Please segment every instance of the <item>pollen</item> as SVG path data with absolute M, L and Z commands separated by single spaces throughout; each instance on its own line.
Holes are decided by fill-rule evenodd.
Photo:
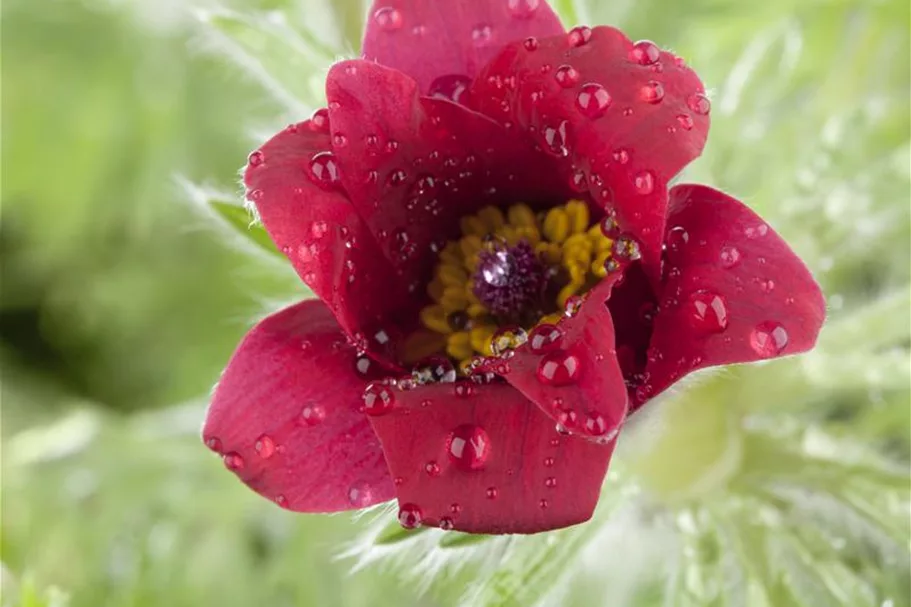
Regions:
M 605 265 L 611 257 L 612 240 L 605 236 L 597 222 L 593 223 L 587 203 L 572 200 L 564 204 L 536 214 L 527 204 L 515 204 L 504 211 L 491 206 L 460 219 L 461 237 L 448 243 L 441 249 L 433 277 L 426 289 L 432 302 L 420 311 L 420 319 L 425 330 L 436 335 L 443 351 L 464 371 L 474 355 L 493 355 L 492 344 L 495 334 L 503 329 L 516 327 L 529 329 L 542 322 L 554 322 L 558 320 L 569 298 L 586 292 L 606 274 Z

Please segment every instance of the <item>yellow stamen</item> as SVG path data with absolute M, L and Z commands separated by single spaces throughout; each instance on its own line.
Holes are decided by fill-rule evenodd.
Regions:
M 513 247 L 523 241 L 529 243 L 542 263 L 552 270 L 558 293 L 552 302 L 542 302 L 544 314 L 534 323 L 559 323 L 566 300 L 571 296 L 583 294 L 605 275 L 604 264 L 611 259 L 611 240 L 603 235 L 597 223 L 591 225 L 591 214 L 587 204 L 577 199 L 536 214 L 527 204 L 516 204 L 503 211 L 491 205 L 460 220 L 462 238 L 448 243 L 439 254 L 439 262 L 427 290 L 434 302 L 420 312 L 421 323 L 427 330 L 419 331 L 406 342 L 406 356 L 411 360 L 420 353 L 420 359 L 433 352 L 444 352 L 459 363 L 459 367 L 464 373 L 471 358 L 477 354 L 490 356 L 492 338 L 499 328 L 497 321 L 473 292 L 474 278 L 480 253 L 494 241 Z M 467 328 L 457 330 L 448 322 L 454 313 L 463 313 L 470 319 Z

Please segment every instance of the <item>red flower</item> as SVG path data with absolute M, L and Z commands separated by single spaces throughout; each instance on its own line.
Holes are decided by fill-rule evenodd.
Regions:
M 216 388 L 203 433 L 206 442 L 247 485 L 291 511 L 326 512 L 360 508 L 398 497 L 401 523 L 491 533 L 526 533 L 571 525 L 591 517 L 619 430 L 628 414 L 694 369 L 794 354 L 812 348 L 824 317 L 824 299 L 807 269 L 776 233 L 741 202 L 703 185 L 667 185 L 704 148 L 711 108 L 698 77 L 681 59 L 644 40 L 634 44 L 616 29 L 578 27 L 566 33 L 545 0 L 376 0 L 366 32 L 363 59 L 335 64 L 327 78 L 328 107 L 279 133 L 249 158 L 244 182 L 267 230 L 320 301 L 304 301 L 263 320 L 245 337 Z M 441 355 L 408 374 L 408 361 L 435 350 Z M 502 324 L 522 324 L 532 335 L 515 326 L 490 338 Z M 472 351 L 499 355 L 470 359 Z M 553 314 L 565 299 L 566 315 Z

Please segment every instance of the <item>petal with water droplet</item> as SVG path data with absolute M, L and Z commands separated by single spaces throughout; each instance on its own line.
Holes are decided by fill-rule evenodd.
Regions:
M 594 509 L 615 441 L 603 445 L 573 437 L 560 437 L 554 429 L 554 422 L 518 391 L 503 384 L 476 386 L 472 398 L 456 397 L 452 385 L 435 384 L 399 394 L 397 409 L 385 416 L 369 418 L 380 440 L 393 475 L 401 478 L 395 492 L 402 508 L 409 512 L 416 508 L 420 510 L 422 524 L 476 533 L 530 533 L 572 525 L 587 520 Z M 429 461 L 435 462 L 434 474 L 428 474 L 420 464 Z M 539 504 L 545 497 L 549 506 L 543 510 Z
M 417 81 L 422 92 L 427 93 L 437 77 L 458 74 L 471 78 L 507 43 L 538 37 L 562 34 L 564 30 L 559 20 L 545 0 L 448 0 L 444 2 L 432 2 L 425 0 L 375 0 L 369 12 L 363 43 L 363 58 L 401 71 Z
M 803 352 L 812 348 L 825 318 L 825 302 L 819 287 L 804 264 L 782 239 L 745 205 L 724 193 L 702 185 L 681 185 L 672 189 L 668 225 L 683 228 L 688 235 L 687 243 L 668 257 L 665 282 L 659 298 L 659 311 L 655 319 L 643 386 L 634 392 L 634 406 L 639 406 L 683 376 L 699 368 L 752 361 Z M 757 237 L 749 227 L 764 226 L 762 237 Z M 775 289 L 767 288 L 772 280 Z
M 470 90 L 471 106 L 499 121 L 513 123 L 538 136 L 559 124 L 566 130 L 557 162 L 585 172 L 593 200 L 598 204 L 614 209 L 622 231 L 632 233 L 641 242 L 647 274 L 657 284 L 667 202 L 666 186 L 670 179 L 702 152 L 709 126 L 707 106 L 699 105 L 700 113 L 691 108 L 693 98 L 704 99 L 704 88 L 696 73 L 650 43 L 634 45 L 621 31 L 608 27 L 595 27 L 586 43 L 578 47 L 565 35 L 538 39 L 538 47 L 529 53 L 520 42 L 508 46 L 481 71 Z M 601 86 L 603 103 L 596 103 L 597 99 L 585 93 Z M 687 128 L 679 128 L 682 115 Z M 516 83 L 512 87 L 502 86 L 507 81 Z M 623 150 L 619 160 L 615 150 Z
M 254 490 L 285 508 L 303 512 L 331 512 L 364 507 L 393 498 L 393 484 L 378 441 L 365 416 L 357 411 L 366 381 L 358 375 L 353 364 L 356 353 L 327 307 L 314 299 L 291 306 L 263 320 L 249 332 L 232 357 L 217 386 L 202 431 L 207 444 L 216 444 L 226 455 L 225 465 Z M 304 340 L 311 346 L 301 349 Z

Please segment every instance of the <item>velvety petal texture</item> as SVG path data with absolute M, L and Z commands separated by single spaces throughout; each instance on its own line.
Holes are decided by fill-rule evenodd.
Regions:
M 549 166 L 551 160 L 523 141 L 510 137 L 504 128 L 486 117 L 448 101 L 422 97 L 414 80 L 395 70 L 364 61 L 346 61 L 333 66 L 327 78 L 327 93 L 334 154 L 339 160 L 340 179 L 355 209 L 377 241 L 383 256 L 393 265 L 411 293 L 421 293 L 443 244 L 459 234 L 459 219 L 491 203 L 550 199 L 562 186 Z
M 563 28 L 558 18 L 545 0 L 376 0 L 369 11 L 363 45 L 363 58 L 401 71 L 416 80 L 423 94 L 439 94 L 456 99 L 477 73 L 505 44 L 532 36 L 548 36 L 563 33 Z
M 253 202 L 270 236 L 308 286 L 329 306 L 343 328 L 351 335 L 360 335 L 365 344 L 378 346 L 375 336 L 382 328 L 399 323 L 401 310 L 411 299 L 390 263 L 385 259 L 372 235 L 349 201 L 338 177 L 339 163 L 332 151 L 329 139 L 328 113 L 323 109 L 311 120 L 290 126 L 251 154 L 244 175 L 248 199 Z M 390 341 L 380 336 L 380 342 Z
M 315 300 L 299 303 L 264 319 L 248 333 L 229 362 L 215 390 L 203 430 L 203 439 L 212 450 L 222 454 L 226 467 L 257 492 L 287 509 L 304 512 L 331 512 L 365 507 L 393 498 L 393 486 L 380 446 L 364 414 L 359 411 L 365 382 L 355 369 L 355 352 L 326 306 Z
M 688 373 L 703 367 L 768 359 L 807 351 L 813 347 L 825 318 L 825 302 L 819 287 L 802 261 L 770 226 L 745 205 L 724 193 L 702 185 L 683 185 L 673 188 L 668 221 L 666 275 L 649 351 L 645 377 L 635 393 L 636 405 L 640 405 Z
M 573 315 L 560 321 L 554 328 L 553 338 L 533 331 L 528 342 L 515 350 L 510 358 L 495 365 L 494 370 L 532 401 L 548 416 L 568 432 L 590 439 L 603 441 L 613 437 L 625 420 L 628 408 L 627 391 L 616 354 L 613 320 L 606 304 L 611 290 L 620 276 L 619 272 L 604 279 L 590 291 Z
M 633 234 L 640 241 L 648 275 L 657 280 L 666 213 L 668 181 L 703 150 L 709 126 L 709 104 L 698 76 L 678 58 L 649 42 L 632 43 L 623 33 L 611 27 L 580 27 L 560 36 L 538 39 L 535 44 L 515 43 L 503 50 L 479 75 L 471 90 L 472 107 L 533 137 L 542 149 L 558 158 L 577 183 L 584 183 L 593 200 L 605 209 L 615 211 L 622 229 Z
M 568 526 L 591 518 L 615 442 L 604 445 L 557 433 L 551 420 L 544 415 L 519 392 L 503 384 L 480 386 L 462 382 L 455 384 L 439 384 L 396 394 L 396 407 L 386 415 L 370 418 L 382 444 L 395 484 L 401 513 L 400 520 L 406 526 L 421 524 L 478 533 L 529 533 Z

